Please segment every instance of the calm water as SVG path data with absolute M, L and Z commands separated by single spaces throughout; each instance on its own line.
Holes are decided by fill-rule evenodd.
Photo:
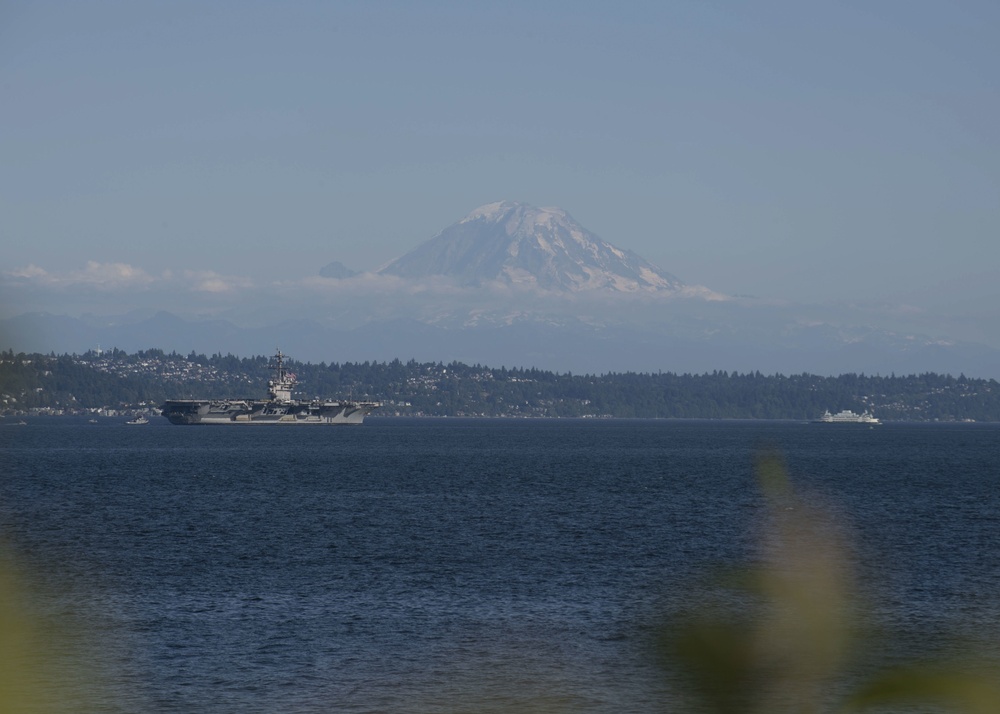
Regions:
M 671 674 L 660 669 L 648 646 L 666 608 L 698 601 L 697 575 L 753 558 L 763 503 L 755 482 L 753 456 L 766 446 L 782 451 L 797 488 L 832 511 L 851 534 L 858 568 L 874 618 L 894 639 L 897 654 L 975 636 L 990 646 L 1000 611 L 1000 425 L 883 425 L 875 429 L 785 422 L 431 420 L 370 419 L 362 428 L 183 428 L 158 419 L 146 427 L 51 418 L 1 428 L 0 531 L 36 584 L 31 606 L 46 617 L 69 614 L 86 634 L 73 636 L 95 670 L 90 694 L 109 712 L 448 712 L 542 708 L 578 712 L 650 712 L 671 701 Z

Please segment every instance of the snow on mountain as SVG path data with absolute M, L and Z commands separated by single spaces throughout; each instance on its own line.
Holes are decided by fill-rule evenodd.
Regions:
M 504 201 L 481 206 L 412 251 L 381 268 L 378 273 L 413 279 L 444 276 L 468 286 L 498 283 L 561 292 L 575 292 L 601 290 L 620 293 L 657 293 L 662 292 L 711 295 L 711 291 L 697 286 L 689 286 L 636 254 L 605 242 L 579 224 L 564 210 L 557 208 L 539 208 L 518 202 Z

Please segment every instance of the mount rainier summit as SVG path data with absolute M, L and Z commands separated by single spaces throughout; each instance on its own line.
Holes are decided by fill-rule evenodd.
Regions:
M 605 242 L 575 221 L 567 212 L 559 208 L 538 208 L 511 200 L 481 206 L 413 250 L 379 269 L 378 273 L 408 279 L 421 279 L 435 276 L 449 278 L 466 287 L 501 284 L 555 292 L 676 293 L 711 295 L 707 289 L 687 285 L 636 254 Z

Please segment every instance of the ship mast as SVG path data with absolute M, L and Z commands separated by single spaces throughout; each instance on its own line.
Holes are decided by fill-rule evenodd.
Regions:
M 295 381 L 294 375 L 289 375 L 285 369 L 283 361 L 284 356 L 280 349 L 276 349 L 276 354 L 274 358 L 274 362 L 268 367 L 275 371 L 275 376 L 268 382 L 270 399 L 274 401 L 291 401 L 291 391 Z

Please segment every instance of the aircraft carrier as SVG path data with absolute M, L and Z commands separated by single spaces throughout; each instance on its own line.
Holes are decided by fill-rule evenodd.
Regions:
M 268 399 L 197 399 L 167 400 L 161 407 L 161 414 L 173 424 L 184 425 L 256 424 L 261 425 L 360 425 L 366 416 L 382 404 L 375 402 L 362 402 L 347 400 L 321 400 L 301 401 L 292 398 L 292 391 L 296 383 L 296 377 L 285 368 L 284 356 L 279 349 L 270 366 L 274 373 L 268 384 Z

